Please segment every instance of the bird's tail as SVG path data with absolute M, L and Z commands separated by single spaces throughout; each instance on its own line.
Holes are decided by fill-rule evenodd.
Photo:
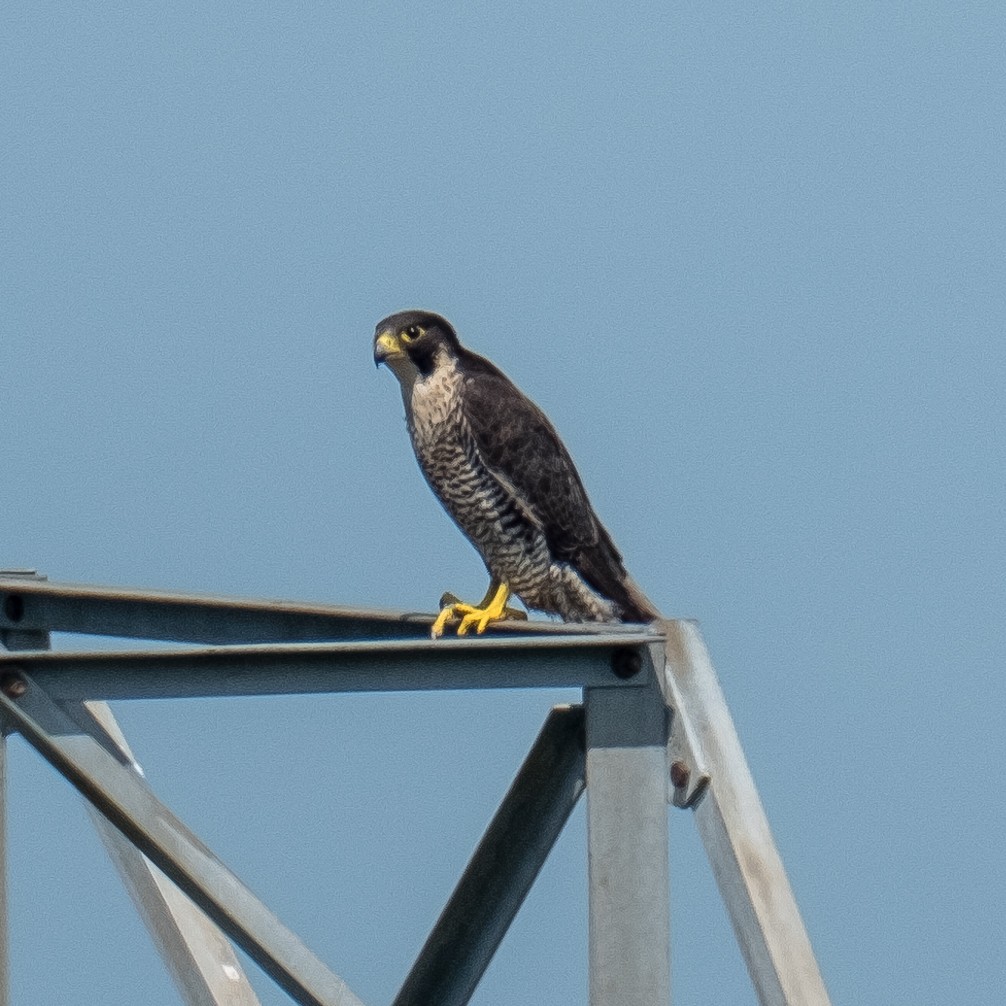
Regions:
M 606 530 L 598 523 L 598 539 L 593 548 L 584 550 L 576 556 L 578 570 L 599 593 L 614 603 L 620 621 L 630 623 L 648 623 L 663 617 L 645 595 L 626 570 L 620 555 Z
M 621 622 L 634 622 L 647 623 L 663 618 L 660 613 L 630 576 L 626 574 L 621 583 L 620 596 L 613 598 L 618 606 Z

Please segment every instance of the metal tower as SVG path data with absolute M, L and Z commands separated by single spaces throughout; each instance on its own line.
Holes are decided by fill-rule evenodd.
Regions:
M 467 1003 L 581 794 L 588 794 L 589 1006 L 666 1006 L 670 1000 L 667 802 L 692 811 L 760 1002 L 766 1006 L 828 1006 L 827 993 L 708 654 L 694 622 L 667 620 L 646 628 L 513 622 L 483 637 L 431 641 L 430 617 L 295 603 L 249 601 L 50 583 L 32 573 L 0 572 L 0 654 L 0 717 L 5 733 L 18 732 L 88 800 L 94 822 L 187 1006 L 257 1006 L 258 1002 L 227 937 L 248 953 L 296 1002 L 308 1006 L 363 1006 L 344 981 L 313 955 L 151 791 L 107 705 L 107 700 L 364 691 L 581 687 L 583 704 L 553 708 L 395 999 L 392 1006 L 462 1006 Z M 83 653 L 49 650 L 50 631 L 180 642 L 186 648 Z M 0 868 L 0 1006 L 8 1004 L 5 885 Z

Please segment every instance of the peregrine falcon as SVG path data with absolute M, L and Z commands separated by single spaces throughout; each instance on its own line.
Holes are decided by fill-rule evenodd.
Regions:
M 375 365 L 386 363 L 399 380 L 410 438 L 420 467 L 435 496 L 482 557 L 492 582 L 479 605 L 465 604 L 446 594 L 431 632 L 441 636 L 448 622 L 459 620 L 457 634 L 482 633 L 490 621 L 525 615 L 506 606 L 512 594 L 530 608 L 561 616 L 566 621 L 650 622 L 660 616 L 628 575 L 612 539 L 595 514 L 569 454 L 547 417 L 493 363 L 463 347 L 447 319 L 426 311 L 412 310 L 390 315 L 377 325 L 374 342 Z

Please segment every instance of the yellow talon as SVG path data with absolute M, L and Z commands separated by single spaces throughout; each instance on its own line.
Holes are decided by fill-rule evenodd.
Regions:
M 431 637 L 435 639 L 440 637 L 443 633 L 447 622 L 452 619 L 458 617 L 459 613 L 458 609 L 463 605 L 457 604 L 449 604 L 441 609 L 431 628 Z
M 482 601 L 479 605 L 466 604 L 458 601 L 453 595 L 445 594 L 441 601 L 444 606 L 431 628 L 431 637 L 437 638 L 443 635 L 447 621 L 461 619 L 456 634 L 465 636 L 474 625 L 477 634 L 483 634 L 489 622 L 511 618 L 527 618 L 526 613 L 505 606 L 510 596 L 510 591 L 507 585 L 494 580 Z

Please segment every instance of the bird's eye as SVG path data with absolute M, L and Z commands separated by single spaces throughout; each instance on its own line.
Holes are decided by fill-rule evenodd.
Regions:
M 402 331 L 401 336 L 404 342 L 413 342 L 422 336 L 425 330 L 416 325 L 412 325 Z

